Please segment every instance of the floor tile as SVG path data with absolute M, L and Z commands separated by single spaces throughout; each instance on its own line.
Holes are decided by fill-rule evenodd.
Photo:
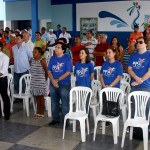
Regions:
M 17 123 L 13 123 L 9 121 L 0 120 L 0 130 L 1 128 L 0 137 L 0 141 L 8 142 L 12 143 L 16 143 L 17 142 L 26 136 L 39 128 L 38 126 L 28 125 Z
M 15 144 L 13 143 L 4 142 L 0 141 L 0 150 L 6 150 L 13 145 Z
M 52 150 L 71 150 L 79 143 L 81 138 L 80 136 L 80 132 L 73 133 L 71 130 L 66 130 L 65 138 L 63 141 L 62 136 L 62 129 L 47 127 L 43 127 L 29 135 L 25 138 L 18 142 L 18 144 L 23 145 L 28 145 L 28 146 L 40 148 Z

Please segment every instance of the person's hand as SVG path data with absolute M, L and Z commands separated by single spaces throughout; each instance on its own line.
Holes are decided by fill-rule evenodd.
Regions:
M 143 81 L 140 77 L 136 77 L 135 79 L 138 84 L 144 83 L 143 82 Z
M 53 78 L 52 83 L 55 88 L 59 88 L 58 81 L 59 80 L 54 79 Z
M 131 86 L 135 86 L 139 84 L 135 81 L 131 83 Z

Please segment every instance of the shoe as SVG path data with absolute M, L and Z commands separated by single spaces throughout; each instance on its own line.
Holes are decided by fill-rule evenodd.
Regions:
M 4 120 L 9 120 L 10 118 L 10 116 L 6 116 L 5 115 Z
M 55 124 L 59 124 L 61 122 L 59 121 L 52 120 L 48 125 L 50 126 L 54 126 Z
M 35 114 L 35 118 L 39 119 L 37 118 L 43 118 L 45 116 L 40 114 Z

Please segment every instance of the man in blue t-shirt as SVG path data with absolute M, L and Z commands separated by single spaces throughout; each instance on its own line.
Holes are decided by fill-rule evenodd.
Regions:
M 146 91 L 150 92 L 150 52 L 148 51 L 147 50 L 147 42 L 145 38 L 144 37 L 140 37 L 136 39 L 137 43 L 137 50 L 139 51 L 134 52 L 130 57 L 128 65 L 128 73 L 131 75 L 132 79 L 131 84 L 132 88 L 131 91 Z M 150 99 L 147 106 L 147 110 L 149 110 L 150 108 Z M 133 105 L 133 109 L 132 118 L 134 114 L 134 107 Z M 133 104 L 134 106 L 134 102 L 133 100 Z
M 60 99 L 62 103 L 62 122 L 64 118 L 64 117 L 69 111 L 69 94 L 71 86 L 70 82 L 70 74 L 72 71 L 72 64 L 70 58 L 66 55 L 64 55 L 64 51 L 66 50 L 64 43 L 60 42 L 58 42 L 55 48 L 55 55 L 51 57 L 48 67 L 48 71 L 50 80 L 50 86 L 51 102 L 52 116 L 53 120 L 48 124 L 51 126 L 52 126 L 58 123 L 60 123 Z

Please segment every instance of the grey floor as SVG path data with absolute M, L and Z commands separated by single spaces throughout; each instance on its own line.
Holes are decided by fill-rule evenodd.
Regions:
M 65 139 L 63 141 L 62 136 L 62 129 L 63 125 L 61 124 L 54 127 L 49 127 L 48 124 L 51 120 L 52 119 L 47 117 L 47 111 L 45 111 L 45 117 L 41 119 L 36 119 L 32 110 L 32 106 L 30 109 L 30 116 L 28 117 L 27 118 L 25 110 L 23 110 L 21 102 L 14 104 L 14 111 L 11 116 L 11 118 L 9 121 L 5 121 L 2 116 L 0 119 L 0 150 L 122 150 L 121 145 L 121 140 L 123 125 L 122 126 L 122 121 L 120 118 L 120 133 L 119 140 L 118 144 L 114 145 L 113 143 L 112 130 L 111 124 L 108 128 L 107 126 L 106 135 L 101 135 L 101 130 L 97 129 L 97 133 L 95 142 L 93 142 L 93 119 L 91 114 L 90 121 L 90 135 L 86 135 L 86 142 L 84 143 L 81 142 L 80 131 L 79 126 L 77 126 L 77 132 L 75 133 L 72 132 L 72 125 L 68 126 L 70 127 L 66 129 Z M 130 135 L 126 134 L 126 138 L 124 148 L 122 149 L 127 150 L 143 150 L 143 143 L 144 142 L 133 139 L 132 141 L 129 140 L 128 136 Z M 150 140 L 149 142 L 149 150 L 150 148 Z

